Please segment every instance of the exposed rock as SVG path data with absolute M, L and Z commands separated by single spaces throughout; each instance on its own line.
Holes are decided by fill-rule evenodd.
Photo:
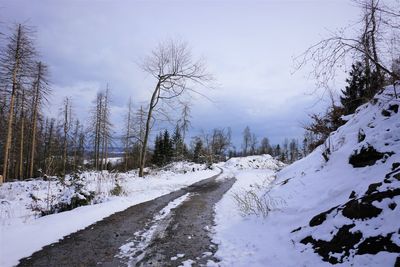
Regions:
M 371 166 L 375 164 L 377 160 L 383 159 L 384 153 L 378 152 L 373 146 L 369 145 L 366 147 L 362 147 L 360 151 L 359 152 L 355 151 L 349 158 L 349 162 L 352 166 L 356 168 L 360 167 Z
M 385 109 L 383 109 L 381 113 L 382 115 L 386 117 L 390 117 L 391 116 L 391 112 Z
M 355 191 L 352 191 L 349 197 L 349 199 L 357 198 L 355 197 L 357 196 Z
M 367 238 L 358 245 L 358 248 L 356 254 L 360 255 L 367 254 L 376 254 L 382 251 L 385 251 L 395 253 L 400 253 L 400 247 L 391 241 L 391 236 L 392 238 L 393 233 L 389 233 L 389 234 L 385 236 L 381 236 L 381 235 L 373 237 L 369 237 Z
M 334 207 L 326 211 L 321 213 L 312 218 L 309 223 L 309 226 L 313 227 L 322 224 L 326 219 L 327 215 L 333 211 L 333 210 L 337 208 L 338 207 Z
M 393 104 L 389 106 L 388 110 L 392 111 L 396 113 L 398 113 L 399 105 L 397 104 Z
M 359 129 L 358 136 L 358 141 L 359 143 L 365 140 L 366 136 L 366 135 L 363 129 Z
M 378 190 L 376 189 L 383 184 L 381 183 L 383 182 L 378 182 L 380 183 L 374 183 L 369 185 L 368 190 L 367 189 L 366 194 L 370 195 L 372 193 Z
M 376 217 L 382 212 L 382 209 L 378 208 L 373 205 L 369 203 L 367 203 L 354 199 L 346 203 L 345 206 L 342 211 L 343 216 L 344 216 L 351 219 L 362 219 L 360 220 Z
M 399 166 L 400 168 L 400 163 L 398 162 L 394 162 L 392 165 L 392 170 L 394 170 L 398 168 Z
M 362 233 L 358 232 L 350 232 L 350 229 L 354 227 L 355 223 L 350 225 L 344 225 L 340 228 L 335 236 L 330 241 L 320 240 L 315 240 L 312 236 L 308 236 L 300 241 L 301 243 L 306 244 L 310 243 L 313 247 L 314 251 L 320 255 L 324 260 L 332 264 L 335 264 L 343 262 L 343 258 L 350 255 L 350 249 L 354 248 L 355 245 L 360 242 L 362 237 Z M 343 255 L 337 257 L 330 255 L 333 253 L 340 253 Z

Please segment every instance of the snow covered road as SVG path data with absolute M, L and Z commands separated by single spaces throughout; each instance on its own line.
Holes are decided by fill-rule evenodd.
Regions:
M 176 266 L 190 262 L 205 263 L 212 258 L 216 248 L 212 243 L 209 234 L 209 230 L 213 223 L 213 212 L 214 206 L 234 183 L 234 179 L 216 180 L 217 175 L 187 187 L 152 200 L 131 207 L 125 210 L 112 215 L 84 229 L 65 237 L 57 243 L 51 244 L 29 257 L 21 260 L 19 266 L 92 266 L 96 265 L 105 266 L 149 266 Z

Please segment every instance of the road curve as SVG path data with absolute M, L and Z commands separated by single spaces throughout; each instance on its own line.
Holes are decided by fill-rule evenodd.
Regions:
M 212 258 L 216 250 L 216 245 L 212 243 L 209 232 L 214 220 L 214 206 L 231 187 L 236 179 L 215 180 L 219 174 L 212 177 L 171 193 L 143 203 L 130 207 L 124 211 L 118 212 L 79 231 L 69 235 L 57 242 L 46 246 L 29 257 L 20 260 L 19 266 L 109 266 L 179 266 L 183 261 L 191 260 L 194 266 L 204 265 L 210 259 L 216 261 Z M 172 201 L 184 196 L 189 193 L 189 197 L 169 212 L 166 216 L 159 220 L 153 219 Z M 120 248 L 128 243 L 132 244 L 133 254 L 129 254 L 129 250 L 122 254 Z

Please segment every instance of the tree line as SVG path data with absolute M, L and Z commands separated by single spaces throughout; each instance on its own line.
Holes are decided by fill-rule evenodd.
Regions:
M 98 93 L 91 112 L 90 125 L 84 126 L 74 114 L 74 106 L 71 97 L 64 98 L 57 118 L 51 118 L 45 115 L 43 110 L 52 91 L 49 81 L 49 68 L 38 55 L 34 40 L 35 32 L 28 25 L 18 24 L 12 26 L 10 32 L 4 34 L 5 44 L 1 46 L 0 67 L 0 166 L 2 172 L 0 183 L 12 179 L 23 179 L 46 175 L 56 175 L 63 176 L 69 172 L 82 169 L 85 163 L 88 167 L 101 170 L 106 168 L 108 149 L 112 142 L 112 125 L 110 121 L 110 91 L 108 87 Z M 90 162 L 85 162 L 88 154 L 93 158 Z
M 251 132 L 250 127 L 246 126 L 243 132 L 241 148 L 237 149 L 233 144 L 231 138 L 232 132 L 230 128 L 216 128 L 207 133 L 203 131 L 202 133 L 196 136 L 192 137 L 188 147 L 182 137 L 180 128 L 177 125 L 172 135 L 166 130 L 159 132 L 154 141 L 154 148 L 151 154 L 151 163 L 160 167 L 164 166 L 172 162 L 184 160 L 191 161 L 197 163 L 206 163 L 210 165 L 217 162 L 224 161 L 233 157 L 241 157 L 257 155 L 268 154 L 285 163 L 291 163 L 302 158 L 310 153 L 307 147 L 307 143 L 301 143 L 295 138 L 291 139 L 285 138 L 283 143 L 274 145 L 270 143 L 269 138 L 263 137 L 259 142 L 255 133 Z

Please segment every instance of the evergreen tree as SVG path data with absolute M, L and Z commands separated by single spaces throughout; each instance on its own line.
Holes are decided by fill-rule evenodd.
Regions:
M 185 147 L 184 141 L 182 136 L 181 131 L 178 125 L 175 128 L 175 129 L 174 133 L 172 137 L 173 155 L 174 160 L 179 160 L 183 159 Z
M 195 144 L 193 152 L 193 161 L 196 163 L 201 163 L 201 155 L 203 148 L 203 143 L 201 139 L 199 137 L 195 142 Z
M 162 139 L 161 132 L 160 134 L 156 136 L 155 141 L 154 147 L 154 151 L 152 159 L 152 163 L 158 166 L 161 166 L 162 164 L 162 154 L 161 156 L 162 150 Z
M 174 152 L 173 145 L 173 141 L 170 137 L 169 133 L 166 129 L 162 134 L 162 132 L 158 135 L 156 137 L 154 147 L 154 151 L 152 159 L 152 163 L 158 166 L 163 166 L 171 162 L 173 157 Z
M 366 92 L 366 85 L 367 81 L 364 68 L 361 62 L 357 62 L 352 65 L 352 69 L 350 72 L 350 77 L 346 79 L 347 85 L 344 90 L 342 90 L 343 95 L 340 99 L 343 106 L 345 115 L 354 113 L 357 107 L 364 103 L 364 99 Z
M 346 115 L 354 113 L 357 108 L 358 107 L 373 98 L 376 93 L 380 90 L 383 84 L 384 79 L 380 73 L 376 70 L 372 70 L 368 67 L 366 67 L 359 61 L 352 65 L 352 69 L 350 72 L 350 77 L 346 79 L 347 85 L 344 90 L 342 90 L 343 95 L 340 99 L 342 104 L 344 108 L 344 114 Z
M 162 147 L 163 165 L 170 163 L 172 159 L 173 155 L 173 143 L 170 137 L 168 130 L 165 130 L 164 133 L 162 143 Z
M 277 145 L 276 146 L 274 150 L 274 156 L 276 157 L 280 157 L 281 155 L 281 149 L 279 144 Z

